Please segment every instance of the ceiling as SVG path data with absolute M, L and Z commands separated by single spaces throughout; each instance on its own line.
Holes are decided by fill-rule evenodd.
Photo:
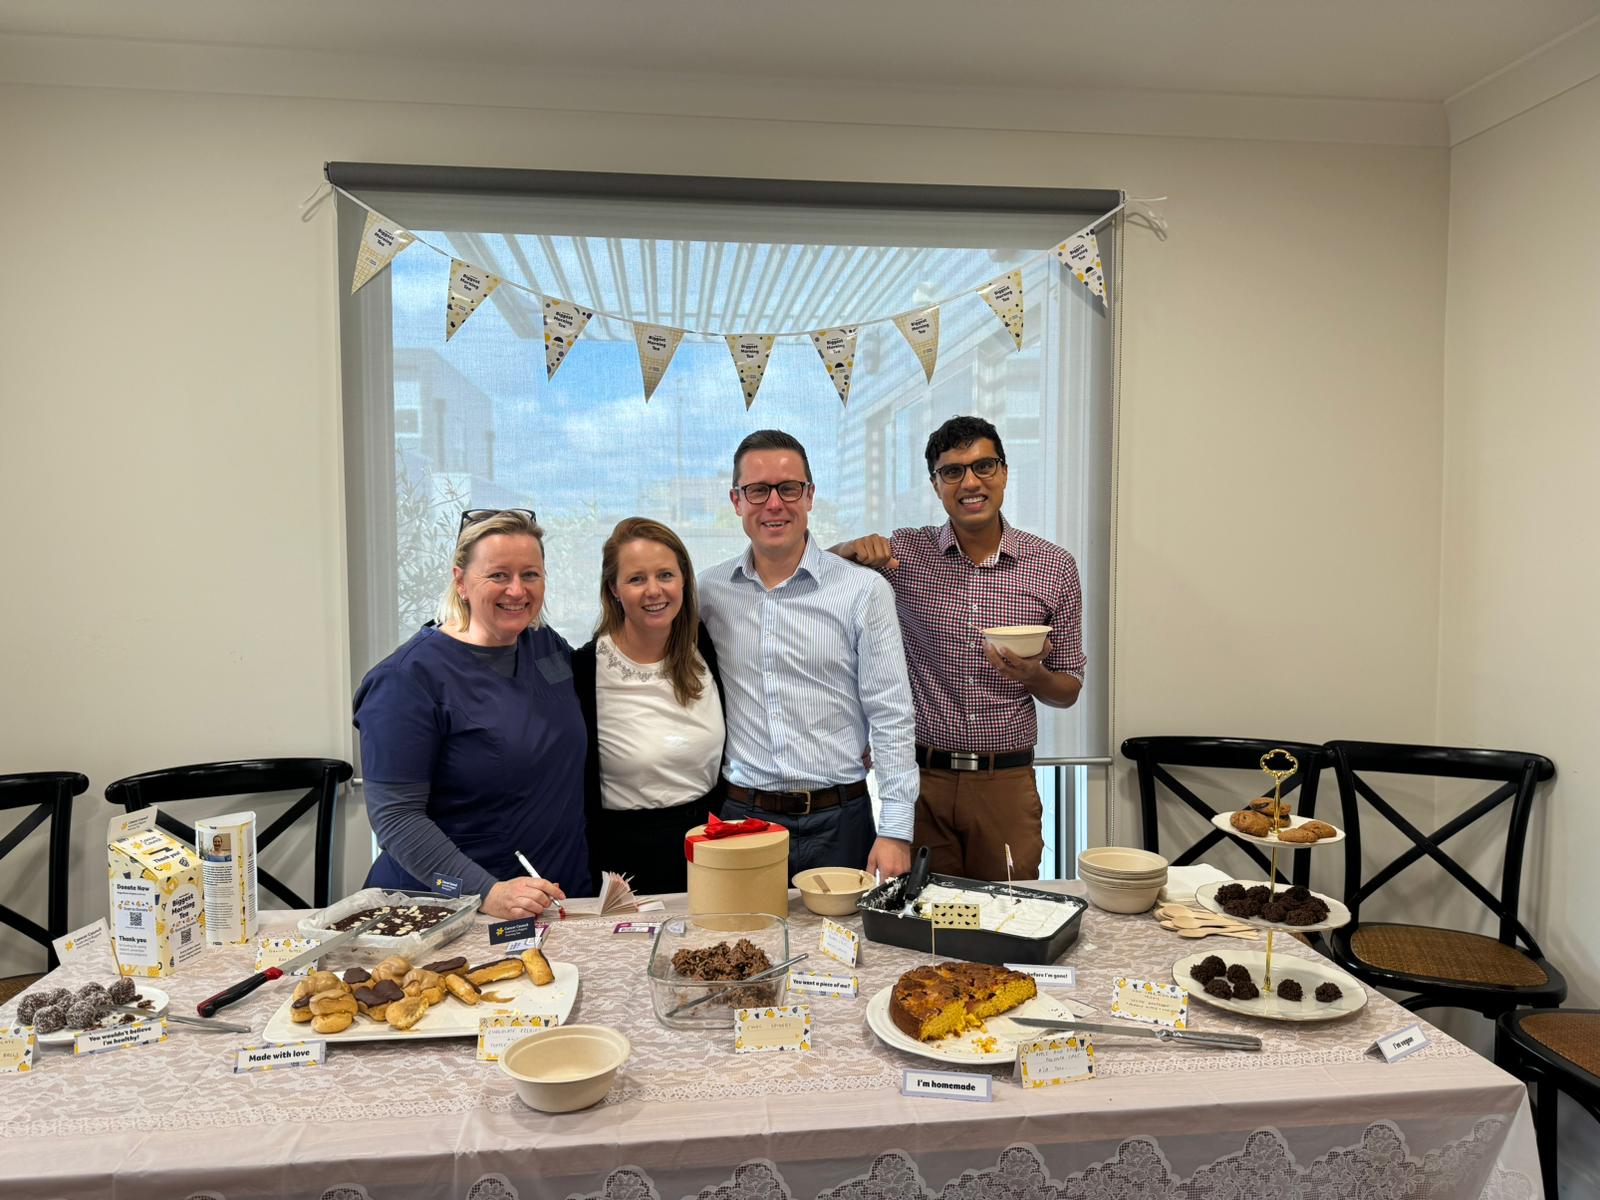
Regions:
M 663 72 L 700 76 L 779 77 L 917 87 L 1041 90 L 1115 89 L 1422 102 L 1441 102 L 1600 15 L 1600 0 L 1014 0 L 575 0 L 561 5 L 493 0 L 91 0 L 0 0 L 0 33 L 229 45 L 478 63 L 495 68 Z

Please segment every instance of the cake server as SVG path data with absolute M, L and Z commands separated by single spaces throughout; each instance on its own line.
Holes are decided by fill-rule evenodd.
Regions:
M 1063 1031 L 1073 1030 L 1091 1033 L 1122 1035 L 1155 1039 L 1163 1042 L 1243 1050 L 1259 1051 L 1263 1046 L 1258 1036 L 1206 1031 L 1180 1030 L 1148 1025 L 1127 1025 L 1084 1022 L 1071 1019 L 1047 1019 L 1020 1017 L 1004 1017 L 1014 1023 L 1025 1027 Z
M 277 966 L 269 967 L 227 988 L 197 1005 L 197 1010 L 202 1017 L 211 1017 L 222 1008 L 241 999 L 262 985 L 285 975 L 326 955 L 329 951 L 358 936 L 380 922 L 384 918 L 378 917 L 327 938 L 309 949 Z
M 210 1032 L 248 1033 L 252 1031 L 250 1026 L 242 1025 L 211 1019 L 205 1019 L 178 1014 L 169 1010 L 158 1014 L 130 1005 L 118 1005 L 116 1010 L 151 1020 L 162 1019 Z
M 931 871 L 928 846 L 919 847 L 911 871 L 905 878 L 899 894 L 904 903 L 900 916 L 905 917 L 914 916 L 914 903 L 927 885 Z
M 727 981 L 726 985 L 683 1003 L 668 1011 L 665 1016 L 674 1017 L 688 1010 L 724 994 L 728 991 L 781 974 L 791 966 L 809 957 L 808 953 L 801 953 L 762 971 L 740 980 Z

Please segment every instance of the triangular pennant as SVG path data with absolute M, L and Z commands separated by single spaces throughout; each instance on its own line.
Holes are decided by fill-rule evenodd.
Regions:
M 447 321 L 446 340 L 449 341 L 481 304 L 502 283 L 499 278 L 459 259 L 452 259 L 447 308 Z
M 1073 236 L 1054 247 L 1053 252 L 1066 268 L 1081 282 L 1086 284 L 1092 293 L 1103 301 L 1107 301 L 1107 293 L 1097 238 L 1094 232 L 1090 231 Z
M 819 354 L 843 404 L 847 407 L 858 331 L 857 326 L 846 326 L 811 333 L 810 337 Z
M 634 324 L 634 332 L 640 360 L 646 403 L 650 400 L 666 371 L 683 335 L 683 330 L 666 326 Z
M 930 384 L 935 370 L 939 336 L 939 307 L 935 307 L 899 315 L 892 319 L 916 354 L 924 369 L 927 380 Z
M 1021 350 L 1024 334 L 1024 314 L 1023 287 L 1021 271 L 1017 269 L 1004 276 L 991 281 L 980 289 L 979 293 L 1013 337 L 1017 349 Z
M 547 379 L 552 377 L 593 315 L 592 311 L 584 309 L 568 301 L 547 297 L 543 300 L 544 318 L 544 335 L 547 363 Z
M 747 410 L 752 406 L 762 381 L 774 340 L 774 335 L 724 335 L 736 367 Z
M 388 266 L 396 254 L 408 247 L 415 239 L 407 232 L 373 212 L 368 211 L 358 250 L 352 278 L 351 294 L 355 293 L 378 273 Z

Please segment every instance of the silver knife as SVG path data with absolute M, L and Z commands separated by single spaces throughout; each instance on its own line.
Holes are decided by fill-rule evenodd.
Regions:
M 1156 1026 L 1092 1023 L 1069 1018 L 1059 1020 L 1022 1017 L 1005 1017 L 1014 1023 L 1025 1027 L 1063 1031 L 1076 1030 L 1085 1032 L 1151 1038 L 1164 1042 L 1240 1050 L 1259 1051 L 1263 1046 L 1258 1036 L 1209 1031 L 1179 1030 Z
M 348 930 L 340 932 L 277 966 L 269 967 L 197 1004 L 197 1010 L 202 1017 L 212 1017 L 221 1008 L 242 998 L 267 982 L 289 974 L 299 967 L 319 959 L 333 949 L 365 932 L 385 918 L 376 917 Z

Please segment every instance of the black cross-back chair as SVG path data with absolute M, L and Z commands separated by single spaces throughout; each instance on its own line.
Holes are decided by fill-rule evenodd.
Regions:
M 1282 783 L 1281 794 L 1298 816 L 1314 817 L 1319 780 L 1329 757 L 1324 745 L 1250 738 L 1191 736 L 1153 736 L 1126 738 L 1120 752 L 1136 764 L 1140 796 L 1144 848 L 1160 854 L 1158 784 L 1175 798 L 1210 822 L 1214 816 L 1243 808 L 1249 799 L 1272 792 L 1272 780 L 1259 768 L 1262 756 L 1277 748 L 1294 754 L 1300 769 Z M 1214 808 L 1171 773 L 1172 766 L 1248 772 L 1254 776 L 1228 797 L 1228 808 Z M 1174 867 L 1199 862 L 1212 848 L 1225 841 L 1239 847 L 1259 866 L 1264 880 L 1271 872 L 1271 860 L 1267 852 L 1213 827 L 1178 855 L 1165 855 Z M 1309 886 L 1312 853 L 1285 850 L 1278 855 L 1278 883 Z
M 1525 752 L 1350 741 L 1329 742 L 1340 793 L 1346 833 L 1346 903 L 1353 921 L 1330 936 L 1333 957 L 1346 969 L 1372 985 L 1414 993 L 1401 1002 L 1412 1011 L 1435 1007 L 1458 1007 L 1492 1018 L 1517 1007 L 1554 1008 L 1566 997 L 1567 983 L 1547 959 L 1518 915 L 1524 845 L 1538 785 L 1555 777 L 1555 765 L 1543 755 Z M 1499 926 L 1495 937 L 1426 925 L 1361 920 L 1361 905 L 1402 872 L 1426 857 L 1493 913 Z M 1365 777 L 1371 774 L 1474 780 L 1495 785 L 1487 795 L 1431 832 L 1425 832 L 1394 807 Z M 1508 819 L 1498 897 L 1442 848 L 1448 840 L 1507 805 Z M 1363 878 L 1362 801 L 1370 812 L 1404 835 L 1412 844 L 1386 865 Z M 1502 1033 L 1496 1037 L 1496 1062 L 1507 1056 Z
M 333 837 L 339 787 L 353 776 L 353 766 L 341 760 L 313 758 L 286 758 L 196 764 L 159 770 L 123 778 L 106 787 L 106 800 L 130 813 L 154 805 L 163 808 L 156 818 L 159 827 L 192 846 L 195 839 L 194 827 L 175 818 L 165 806 L 173 802 L 305 789 L 304 795 L 257 834 L 258 883 L 293 908 L 325 908 L 331 901 Z M 314 883 L 314 896 L 310 902 L 259 865 L 261 852 L 312 810 L 316 812 Z
M 1547 1009 L 1516 1009 L 1497 1018 L 1497 1031 L 1507 1052 L 1507 1068 L 1533 1086 L 1533 1114 L 1545 1194 L 1552 1200 L 1557 1196 L 1557 1091 L 1564 1092 L 1600 1122 L 1600 1010 Z
M 68 932 L 68 876 L 73 797 L 87 791 L 88 777 L 74 772 L 35 772 L 0 776 L 0 811 L 33 808 L 0 841 L 0 861 L 8 857 L 39 825 L 50 822 L 46 878 L 46 925 L 42 925 L 0 903 L 0 923 L 40 943 L 46 949 L 49 970 L 59 965 L 52 941 Z

